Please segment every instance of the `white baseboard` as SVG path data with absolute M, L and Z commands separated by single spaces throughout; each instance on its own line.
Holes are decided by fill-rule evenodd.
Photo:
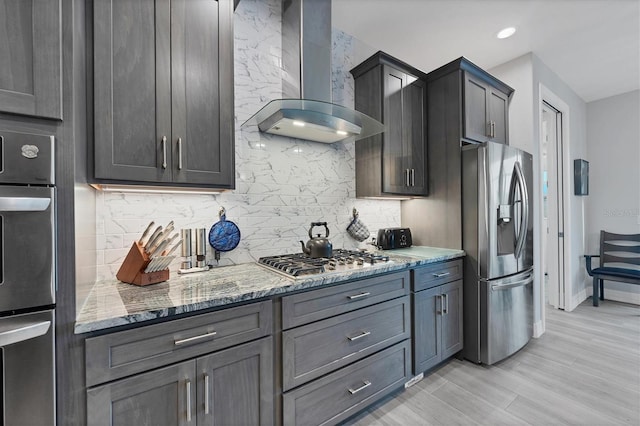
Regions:
M 627 292 L 618 290 L 608 289 L 605 284 L 604 290 L 605 300 L 609 300 L 627 303 L 633 304 L 640 305 L 640 293 L 635 292 Z M 593 292 L 591 285 L 588 290 L 588 296 L 591 296 Z
M 542 321 L 538 321 L 533 324 L 533 337 L 536 338 L 540 337 L 544 332 L 546 330 L 544 330 Z
M 586 287 L 585 289 L 584 287 L 578 294 L 573 296 L 570 301 L 570 305 L 569 307 L 565 307 L 565 312 L 569 312 L 573 311 L 576 307 L 586 300 L 588 296 Z

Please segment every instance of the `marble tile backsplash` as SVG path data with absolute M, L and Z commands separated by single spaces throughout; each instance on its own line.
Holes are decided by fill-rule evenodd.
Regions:
M 345 230 L 351 219 L 352 208 L 357 208 L 363 221 L 374 235 L 379 227 L 400 226 L 400 201 L 361 200 L 355 198 L 355 142 L 324 144 L 286 138 L 260 133 L 256 126 L 241 128 L 241 124 L 268 102 L 282 96 L 281 69 L 280 0 L 242 0 L 235 13 L 235 94 L 236 190 L 213 195 L 179 194 L 141 194 L 96 192 L 96 272 L 98 280 L 113 279 L 133 241 L 137 239 L 151 219 L 163 226 L 173 219 L 176 228 L 210 228 L 218 219 L 218 210 L 223 206 L 227 212 L 227 219 L 236 222 L 241 232 L 241 240 L 237 249 L 221 254 L 220 266 L 255 261 L 261 256 L 300 252 L 300 240 L 307 241 L 310 222 L 327 221 L 331 232 L 330 238 L 335 248 L 355 248 L 363 245 L 350 237 Z M 376 51 L 347 34 L 333 29 L 333 101 L 352 108 L 354 99 L 353 80 L 348 70 Z M 178 257 L 170 267 L 174 271 L 179 265 Z M 208 254 L 208 260 L 214 262 L 212 248 Z

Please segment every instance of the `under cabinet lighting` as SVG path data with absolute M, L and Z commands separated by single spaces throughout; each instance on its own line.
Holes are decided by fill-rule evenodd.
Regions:
M 337 129 L 336 134 L 343 136 L 347 136 L 348 134 L 348 132 L 342 130 L 338 130 Z
M 212 189 L 211 190 L 205 189 L 195 189 L 171 187 L 158 187 L 138 186 L 114 185 L 90 184 L 90 186 L 99 191 L 106 192 L 133 193 L 167 194 L 185 194 L 208 195 L 214 195 L 219 194 L 223 191 Z
M 292 123 L 294 126 L 303 127 L 305 126 L 305 123 L 301 121 L 296 121 L 295 119 Z
M 502 39 L 508 38 L 509 37 L 513 35 L 516 31 L 517 30 L 513 27 L 508 27 L 503 29 L 497 33 L 497 38 Z

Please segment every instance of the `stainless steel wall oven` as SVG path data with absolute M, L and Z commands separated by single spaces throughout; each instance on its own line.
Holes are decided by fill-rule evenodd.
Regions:
M 55 407 L 54 320 L 56 280 L 55 273 L 55 192 L 54 137 L 4 131 L 0 130 L 0 390 L 1 425 L 44 425 L 55 424 Z

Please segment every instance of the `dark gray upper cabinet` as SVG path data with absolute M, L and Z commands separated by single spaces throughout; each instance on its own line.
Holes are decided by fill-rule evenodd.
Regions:
M 94 0 L 93 15 L 94 133 L 94 177 L 97 183 L 150 184 L 227 188 L 234 189 L 233 36 L 233 2 L 229 0 L 206 1 L 164 0 Z
M 355 108 L 385 124 L 387 130 L 383 133 L 356 142 L 356 197 L 367 197 L 427 196 L 426 143 L 426 74 L 382 52 L 377 53 L 350 71 L 355 78 Z
M 490 84 L 486 79 L 479 78 L 470 72 L 464 72 L 464 138 L 480 142 L 490 141 L 508 144 L 508 107 L 510 92 L 506 93 Z
M 0 74 L 0 111 L 45 118 L 62 119 L 61 40 L 61 0 L 0 0 Z

